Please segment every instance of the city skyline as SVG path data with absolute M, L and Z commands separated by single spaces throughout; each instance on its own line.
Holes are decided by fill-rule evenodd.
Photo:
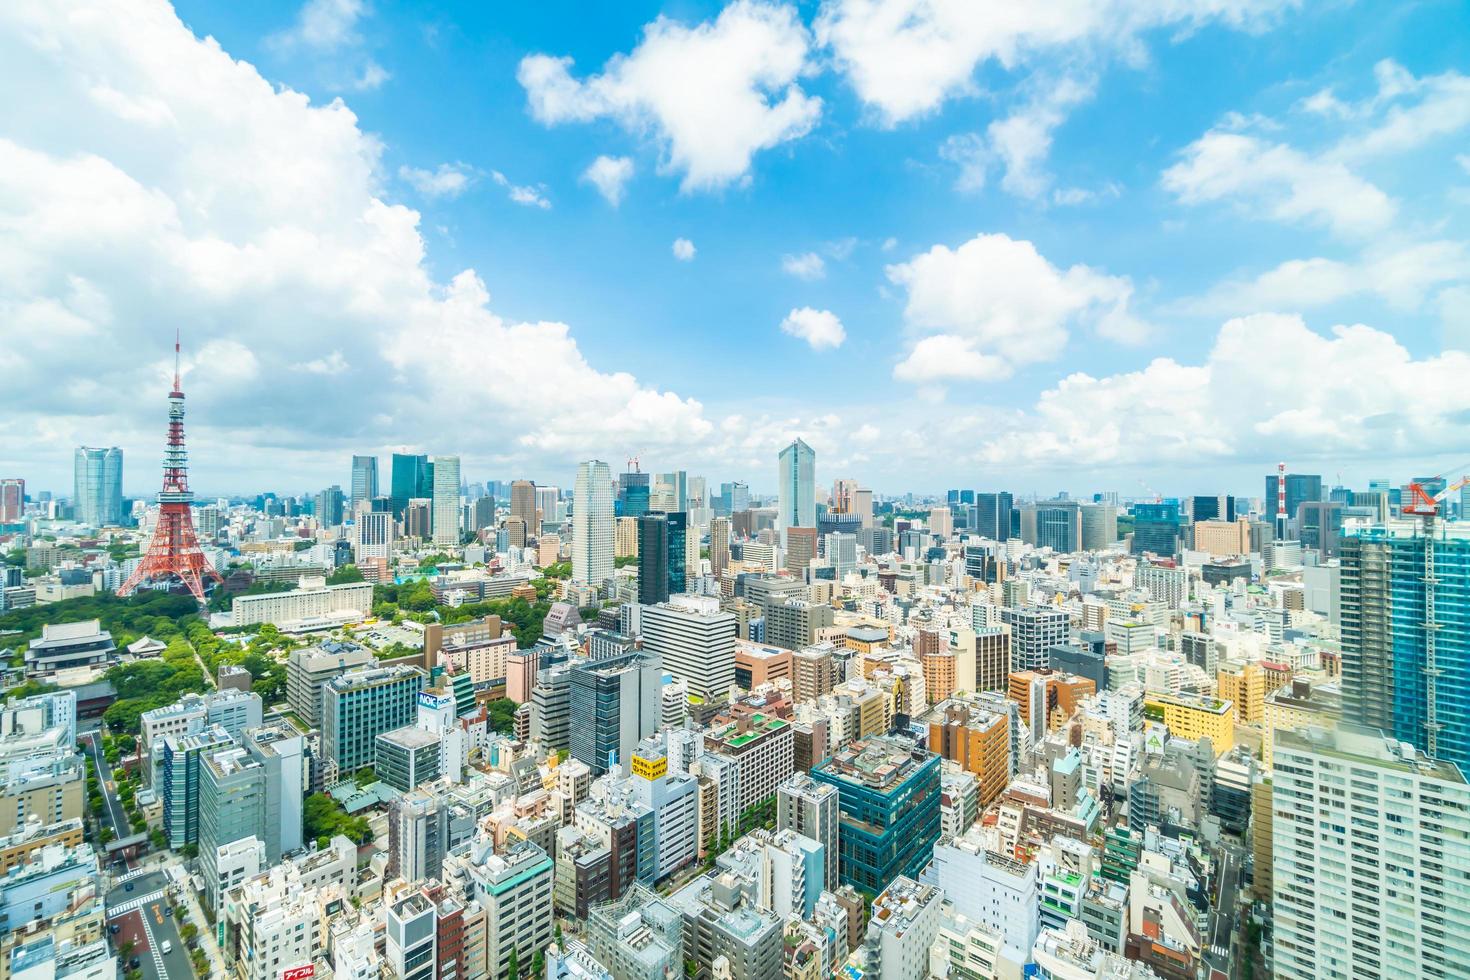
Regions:
M 0 434 L 0 451 L 38 489 L 64 490 L 76 445 L 116 445 L 137 462 L 156 451 L 152 393 L 168 377 L 167 334 L 183 329 L 197 426 L 195 479 L 204 494 L 346 485 L 339 459 L 409 445 L 462 457 L 466 474 L 526 474 L 565 485 L 580 460 L 637 456 L 769 490 L 770 452 L 800 435 L 830 466 L 882 492 L 990 485 L 1045 492 L 1082 471 L 1123 491 L 1141 479 L 1171 495 L 1214 486 L 1244 492 L 1278 459 L 1358 485 L 1383 474 L 1445 470 L 1467 438 L 1465 326 L 1470 305 L 1470 247 L 1452 230 L 1468 203 L 1466 9 L 1451 3 L 1301 9 L 1289 3 L 1153 6 L 1056 27 L 1039 12 L 997 28 L 979 7 L 910 37 L 851 2 L 622 7 L 587 21 L 549 4 L 493 19 L 470 7 L 421 12 L 315 1 L 293 9 L 150 1 L 119 15 L 64 19 L 64 5 L 14 6 L 0 15 L 0 85 L 21 108 L 0 124 L 10 253 L 28 258 L 1 286 L 16 417 Z M 488 409 L 497 424 L 439 432 L 444 403 Z M 692 71 L 690 89 L 711 112 L 684 112 L 666 79 Z M 49 231 L 68 213 L 108 214 L 87 236 Z M 123 492 L 146 495 L 153 475 L 135 461 Z M 882 69 L 901 53 L 927 66 L 909 78 Z M 742 59 L 749 38 L 770 54 L 758 71 Z M 22 96 L 45 79 L 46 106 Z

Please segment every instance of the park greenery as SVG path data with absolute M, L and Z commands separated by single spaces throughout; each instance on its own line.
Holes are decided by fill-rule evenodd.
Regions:
M 342 835 L 360 846 L 372 840 L 372 831 L 366 818 L 347 814 L 338 802 L 325 793 L 315 793 L 307 798 L 303 807 L 303 832 L 306 839 L 317 841 L 319 847 L 326 848 L 333 836 Z

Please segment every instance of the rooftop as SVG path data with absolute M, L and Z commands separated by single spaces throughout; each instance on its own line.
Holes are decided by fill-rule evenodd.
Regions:
M 888 736 L 877 736 L 850 743 L 813 771 L 837 776 L 886 792 L 894 790 L 919 766 L 933 756 L 905 739 Z

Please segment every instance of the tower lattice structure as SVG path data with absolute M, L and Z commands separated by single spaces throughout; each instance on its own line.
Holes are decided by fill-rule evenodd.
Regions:
M 192 494 L 187 482 L 187 456 L 184 433 L 184 402 L 179 369 L 179 342 L 176 336 L 173 388 L 169 395 L 169 425 L 163 461 L 163 484 L 158 496 L 159 514 L 150 543 L 138 566 L 118 591 L 119 596 L 128 596 L 143 582 L 171 576 L 181 582 L 200 603 L 205 602 L 204 583 L 206 579 L 220 580 L 220 576 L 204 555 L 198 542 L 191 511 Z

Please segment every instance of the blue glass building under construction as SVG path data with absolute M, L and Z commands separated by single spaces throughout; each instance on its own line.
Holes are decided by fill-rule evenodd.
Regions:
M 1470 772 L 1470 523 L 1437 523 L 1427 538 L 1420 522 L 1403 520 L 1348 533 L 1341 541 L 1341 610 L 1344 719 L 1373 728 Z

